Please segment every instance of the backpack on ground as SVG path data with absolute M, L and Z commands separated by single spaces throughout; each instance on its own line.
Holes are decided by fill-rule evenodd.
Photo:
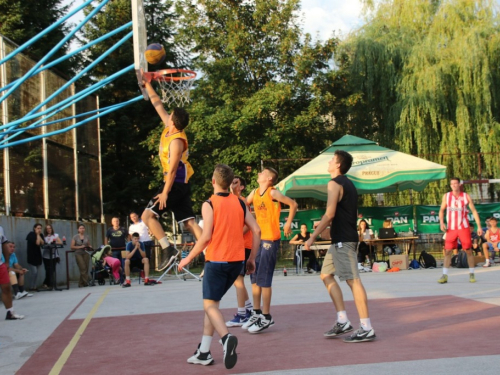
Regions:
M 465 251 L 461 250 L 457 255 L 452 258 L 452 266 L 458 268 L 469 268 L 467 257 L 467 255 Z M 453 258 L 454 258 L 456 257 L 455 265 L 454 266 Z
M 435 258 L 430 254 L 425 251 L 422 251 L 421 253 L 418 261 L 421 267 L 424 268 L 436 268 L 437 266 Z
M 415 259 L 414 259 L 410 262 L 409 267 L 411 269 L 419 269 L 420 267 L 420 266 L 419 262 Z

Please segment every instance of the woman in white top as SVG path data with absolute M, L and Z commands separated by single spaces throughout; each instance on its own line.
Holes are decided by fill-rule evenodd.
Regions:
M 371 240 L 373 237 L 373 232 L 370 228 L 366 220 L 362 219 L 358 224 L 359 247 L 358 248 L 358 262 L 360 263 L 364 262 L 367 256 L 370 257 L 370 252 L 371 254 L 370 248 L 373 246 L 368 244 L 364 241 Z
M 44 287 L 52 287 L 52 276 L 55 272 L 56 263 L 60 262 L 59 254 L 57 249 L 49 245 L 56 244 L 62 245 L 62 242 L 57 233 L 55 233 L 53 228 L 49 223 L 45 228 L 43 233 L 45 242 L 46 245 L 43 246 L 43 250 L 42 254 L 45 271 Z

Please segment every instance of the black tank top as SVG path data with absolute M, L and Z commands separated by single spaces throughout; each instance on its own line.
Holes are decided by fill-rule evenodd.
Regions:
M 359 238 L 357 230 L 357 212 L 358 198 L 357 191 L 353 183 L 343 174 L 332 179 L 335 182 L 343 187 L 343 194 L 342 199 L 338 202 L 335 215 L 332 221 L 330 231 L 332 243 L 345 242 L 358 242 Z
M 305 241 L 309 240 L 310 236 L 310 232 L 306 232 L 306 236 L 305 237 L 300 233 L 297 234 L 298 238 L 297 240 L 301 240 Z

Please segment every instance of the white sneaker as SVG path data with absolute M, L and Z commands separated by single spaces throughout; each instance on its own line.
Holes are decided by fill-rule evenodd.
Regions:
M 26 297 L 31 297 L 34 295 L 31 293 L 27 293 Z
M 491 267 L 491 265 L 489 261 L 486 261 L 484 265 L 483 263 L 483 267 L 488 268 L 486 267 Z
M 210 351 L 206 353 L 201 353 L 199 349 L 201 344 L 199 344 L 197 349 L 194 354 L 194 355 L 187 359 L 187 362 L 191 364 L 198 364 L 206 366 L 214 363 L 214 361 L 211 355 Z
M 259 333 L 264 330 L 268 328 L 272 325 L 274 325 L 274 322 L 272 318 L 272 317 L 268 321 L 263 314 L 261 314 L 258 319 L 253 325 L 248 328 L 248 332 L 251 333 L 255 333 L 253 334 Z
M 252 310 L 252 313 L 248 321 L 241 326 L 242 329 L 246 330 L 255 323 L 259 319 L 260 315 L 261 314 L 256 314 L 254 310 Z
M 29 294 L 26 292 L 19 292 L 15 295 L 15 299 L 18 300 L 22 298 L 27 296 Z

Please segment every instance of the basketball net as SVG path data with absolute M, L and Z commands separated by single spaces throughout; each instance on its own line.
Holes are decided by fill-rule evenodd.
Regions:
M 190 94 L 196 73 L 193 71 L 182 69 L 167 69 L 154 72 L 147 72 L 143 73 L 146 79 L 156 82 L 159 90 L 159 94 L 161 101 L 169 107 L 175 106 L 182 107 L 190 103 Z

